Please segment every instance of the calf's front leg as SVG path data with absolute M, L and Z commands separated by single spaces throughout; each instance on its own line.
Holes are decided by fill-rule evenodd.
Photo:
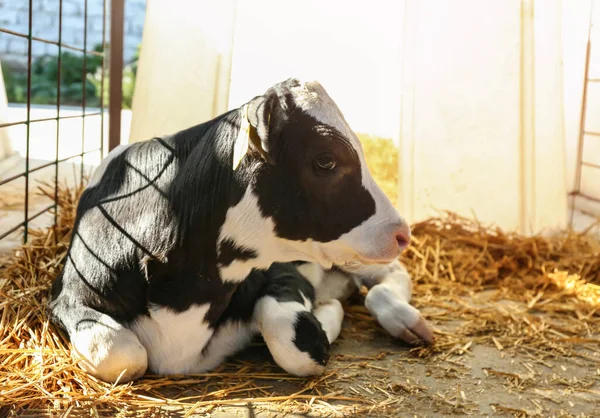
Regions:
M 329 358 L 330 345 L 339 337 L 344 314 L 341 304 L 336 298 L 315 306 L 315 297 L 313 284 L 315 277 L 310 274 L 305 278 L 292 263 L 272 266 L 269 270 L 269 282 L 264 291 L 264 295 L 258 300 L 254 309 L 253 322 L 262 335 L 276 363 L 288 373 L 299 376 L 316 375 L 322 373 Z M 314 274 L 318 275 L 319 271 L 315 269 Z
M 412 284 L 410 276 L 402 264 L 397 260 L 387 265 L 364 265 L 353 267 L 344 267 L 345 271 L 352 274 L 369 288 L 365 301 L 365 307 L 387 332 L 393 336 L 411 344 L 421 341 L 432 343 L 434 339 L 433 333 L 427 323 L 418 310 L 409 303 L 412 295 Z
M 81 368 L 92 376 L 109 383 L 125 383 L 139 378 L 145 373 L 148 366 L 148 360 L 147 351 L 134 333 L 109 316 L 87 307 L 67 305 L 63 307 L 55 304 L 54 315 L 62 324 L 68 332 L 73 349 L 72 353 Z

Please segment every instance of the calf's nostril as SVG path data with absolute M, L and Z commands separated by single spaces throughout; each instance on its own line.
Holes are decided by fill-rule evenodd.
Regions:
M 396 232 L 396 240 L 401 249 L 405 248 L 409 245 L 411 232 L 409 227 L 405 225 L 401 226 Z
M 409 242 L 409 238 L 401 234 L 397 234 L 396 239 L 398 244 L 401 248 L 405 248 L 408 246 Z

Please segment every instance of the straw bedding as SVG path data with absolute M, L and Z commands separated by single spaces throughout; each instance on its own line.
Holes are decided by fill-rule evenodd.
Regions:
M 77 199 L 82 189 L 59 188 L 57 227 L 32 232 L 33 239 L 0 264 L 0 416 L 205 416 L 222 411 L 221 407 L 235 405 L 267 414 L 291 413 L 315 416 L 391 416 L 401 411 L 410 412 L 411 398 L 421 412 L 425 403 L 432 412 L 463 415 L 478 411 L 463 380 L 468 373 L 465 360 L 477 346 L 493 350 L 503 357 L 517 353 L 528 356 L 531 368 L 553 365 L 557 358 L 572 359 L 590 370 L 586 378 L 571 382 L 549 382 L 600 397 L 598 388 L 600 371 L 599 339 L 600 321 L 600 243 L 585 234 L 565 233 L 551 238 L 526 237 L 505 233 L 451 213 L 413 225 L 414 238 L 403 257 L 414 278 L 414 303 L 434 325 L 437 342 L 431 346 L 408 347 L 392 343 L 361 305 L 361 295 L 347 305 L 344 328 L 339 343 L 334 344 L 332 359 L 324 375 L 308 379 L 289 376 L 276 367 L 260 343 L 214 372 L 200 375 L 172 377 L 148 376 L 130 385 L 110 385 L 97 381 L 75 366 L 64 334 L 50 325 L 44 311 L 49 285 L 60 270 L 67 250 Z M 499 380 L 499 387 L 514 391 L 538 390 L 535 377 L 486 367 L 486 378 Z M 419 382 L 414 373 L 423 368 L 459 383 L 456 390 L 440 393 Z M 544 406 L 533 400 L 532 410 L 492 403 L 493 412 L 517 416 L 543 414 Z M 374 173 L 383 165 L 395 164 L 387 159 L 379 165 L 366 145 Z M 408 378 L 393 375 L 392 362 L 405 368 Z M 376 350 L 369 346 L 373 340 L 383 341 Z M 39 190 L 54 190 L 49 184 Z

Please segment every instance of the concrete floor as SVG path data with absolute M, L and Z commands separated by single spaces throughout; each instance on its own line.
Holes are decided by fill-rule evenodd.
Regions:
M 474 345 L 465 353 L 451 357 L 444 361 L 416 358 L 410 354 L 408 347 L 393 341 L 383 333 L 377 333 L 374 339 L 359 341 L 343 335 L 334 345 L 332 358 L 328 366 L 328 370 L 341 369 L 338 382 L 331 385 L 331 390 L 349 396 L 368 399 L 376 403 L 385 402 L 389 394 L 396 402 L 387 411 L 361 412 L 360 417 L 454 417 L 463 416 L 486 417 L 496 416 L 577 417 L 597 417 L 600 412 L 600 379 L 595 371 L 600 360 L 596 353 L 596 361 L 573 358 L 564 359 L 559 357 L 546 361 L 544 365 L 532 361 L 531 357 L 521 353 L 507 354 L 493 346 Z M 256 417 L 267 418 L 301 416 L 297 415 L 285 415 L 275 409 L 246 406 L 218 407 L 209 414 L 213 417 Z M 246 353 L 241 358 L 257 361 L 268 361 L 269 355 L 264 349 L 253 349 L 254 354 Z M 274 395 L 292 392 L 287 382 L 280 387 L 272 382 L 263 382 L 272 386 Z M 435 324 L 441 331 L 452 331 L 449 322 Z M 362 361 L 347 361 L 353 356 L 361 357 Z M 198 413 L 189 416 L 200 418 L 207 415 Z M 315 413 L 309 416 L 328 416 Z M 378 388 L 385 390 L 388 394 L 382 393 Z

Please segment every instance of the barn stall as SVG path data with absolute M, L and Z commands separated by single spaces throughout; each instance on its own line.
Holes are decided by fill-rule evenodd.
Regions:
M 0 364 L 0 414 L 11 416 L 354 416 L 597 416 L 600 412 L 599 338 L 600 276 L 600 245 L 597 225 L 600 152 L 596 86 L 598 51 L 590 27 L 600 16 L 591 2 L 570 3 L 553 0 L 429 2 L 376 2 L 370 5 L 305 2 L 301 8 L 269 1 L 218 3 L 183 1 L 175 8 L 165 0 L 147 1 L 132 101 L 124 106 L 129 72 L 119 63 L 127 33 L 121 1 L 100 7 L 100 17 L 93 17 L 93 0 L 80 4 L 84 33 L 91 22 L 109 23 L 114 32 L 101 31 L 110 48 L 99 49 L 101 94 L 93 111 L 83 91 L 81 108 L 63 106 L 59 95 L 48 114 L 27 95 L 23 106 L 0 98 L 1 152 L 0 219 L 5 251 L 0 269 L 2 299 Z M 236 107 L 288 76 L 321 80 L 361 139 L 373 176 L 413 226 L 411 246 L 401 255 L 414 280 L 413 301 L 434 327 L 436 342 L 431 346 L 410 347 L 392 340 L 363 308 L 364 291 L 346 303 L 344 327 L 324 375 L 309 379 L 290 376 L 277 367 L 260 341 L 210 374 L 167 377 L 150 375 L 127 385 L 108 385 L 88 376 L 75 365 L 66 335 L 49 323 L 44 311 L 50 285 L 64 262 L 78 197 L 89 173 L 110 148 L 188 127 Z M 26 6 L 26 31 L 3 27 L 0 36 L 24 39 L 26 82 L 30 83 L 32 55 L 37 42 L 56 46 L 59 69 L 67 64 L 62 52 L 74 47 L 85 57 L 92 43 L 64 43 L 60 36 L 48 44 L 35 30 L 35 1 Z M 62 1 L 41 10 L 61 16 L 69 9 Z M 125 74 L 111 80 L 102 69 Z M 15 237 L 26 242 L 16 247 Z

